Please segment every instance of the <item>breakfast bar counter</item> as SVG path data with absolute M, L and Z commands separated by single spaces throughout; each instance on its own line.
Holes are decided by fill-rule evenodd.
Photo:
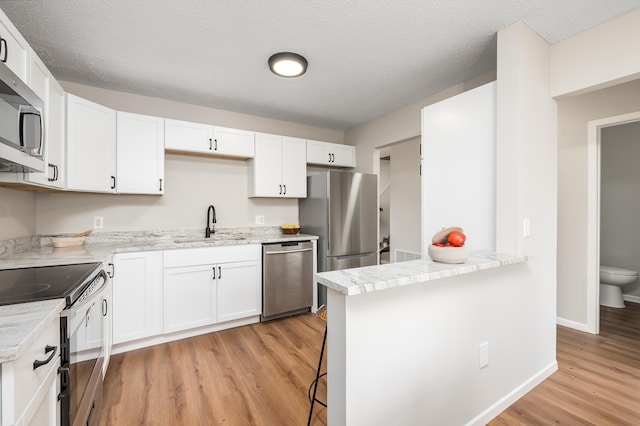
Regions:
M 335 271 L 323 272 L 315 275 L 316 281 L 321 284 L 346 296 L 351 296 L 379 291 L 463 274 L 510 265 L 527 261 L 527 257 L 515 254 L 498 253 L 493 251 L 473 251 L 464 264 L 451 264 L 439 263 L 429 260 L 418 260 Z
M 509 327 L 510 319 L 518 316 L 523 303 L 531 303 L 520 296 L 531 284 L 517 279 L 531 263 L 527 256 L 475 250 L 463 264 L 447 264 L 421 260 L 318 273 L 314 279 L 327 287 L 327 378 L 328 424 L 343 425 L 376 424 L 485 424 L 486 410 L 504 390 L 495 387 L 494 375 L 508 377 L 513 366 L 513 348 L 522 337 L 516 327 Z M 487 364 L 479 363 L 479 347 L 487 348 Z M 464 410 L 452 409 L 464 405 Z

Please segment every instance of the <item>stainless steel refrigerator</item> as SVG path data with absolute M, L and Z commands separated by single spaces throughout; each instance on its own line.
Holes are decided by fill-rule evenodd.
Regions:
M 305 233 L 319 236 L 318 245 L 318 271 L 322 272 L 364 266 L 375 265 L 377 261 L 377 251 L 378 247 L 377 234 L 378 229 L 377 218 L 378 203 L 377 198 L 377 175 L 340 171 L 327 171 L 307 176 L 307 198 L 299 200 L 299 216 L 300 224 Z M 319 285 L 318 290 L 318 306 L 326 303 L 326 287 Z

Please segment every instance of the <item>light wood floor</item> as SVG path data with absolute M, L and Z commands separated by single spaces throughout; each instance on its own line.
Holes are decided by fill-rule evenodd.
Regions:
M 306 425 L 309 406 L 306 389 L 314 378 L 325 322 L 309 314 L 210 334 L 113 356 L 105 382 L 105 395 L 101 425 Z M 628 303 L 626 309 L 601 308 L 601 334 L 597 336 L 558 326 L 557 353 L 559 370 L 492 421 L 491 426 L 514 425 L 640 425 L 640 305 Z M 326 408 L 315 404 L 313 425 L 326 425 Z M 327 391 L 322 385 L 318 394 L 324 401 Z
M 627 308 L 621 309 L 601 307 L 601 324 L 600 335 L 593 335 L 558 326 L 557 341 L 557 358 L 559 370 L 492 421 L 490 426 L 513 425 L 621 425 L 640 425 L 640 305 L 626 302 Z

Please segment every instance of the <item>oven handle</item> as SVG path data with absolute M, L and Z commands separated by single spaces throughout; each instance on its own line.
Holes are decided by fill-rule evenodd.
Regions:
M 106 286 L 107 282 L 107 276 L 104 270 L 101 270 L 97 276 L 93 279 L 91 285 L 95 282 L 100 279 L 101 281 L 99 286 L 91 290 L 91 295 L 78 303 L 76 303 L 62 311 L 61 316 L 72 318 L 79 313 L 82 308 L 87 305 L 94 302 L 103 296 L 104 290 Z

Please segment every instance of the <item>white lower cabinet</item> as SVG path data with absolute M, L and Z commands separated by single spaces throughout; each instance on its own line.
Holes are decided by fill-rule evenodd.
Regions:
M 237 319 L 260 315 L 261 311 L 261 245 L 256 245 L 199 248 L 165 251 L 164 260 L 164 333 L 170 333 Z
M 59 388 L 58 369 L 60 365 L 60 320 L 59 316 L 53 316 L 33 343 L 25 349 L 18 359 L 1 364 L 1 383 L 0 387 L 1 397 L 0 405 L 1 409 L 1 425 L 58 425 L 60 421 L 58 395 Z M 48 362 L 34 368 L 34 361 L 48 361 Z
M 112 301 L 108 304 L 111 314 L 113 354 L 204 333 L 225 329 L 258 321 L 262 310 L 262 249 L 260 244 L 195 248 L 175 249 L 160 251 L 120 253 L 114 255 L 113 268 L 107 267 L 107 272 L 113 272 L 112 285 Z
M 114 345 L 161 334 L 162 330 L 162 251 L 152 251 L 150 252 L 120 253 L 114 255 L 112 318 L 112 333 Z

